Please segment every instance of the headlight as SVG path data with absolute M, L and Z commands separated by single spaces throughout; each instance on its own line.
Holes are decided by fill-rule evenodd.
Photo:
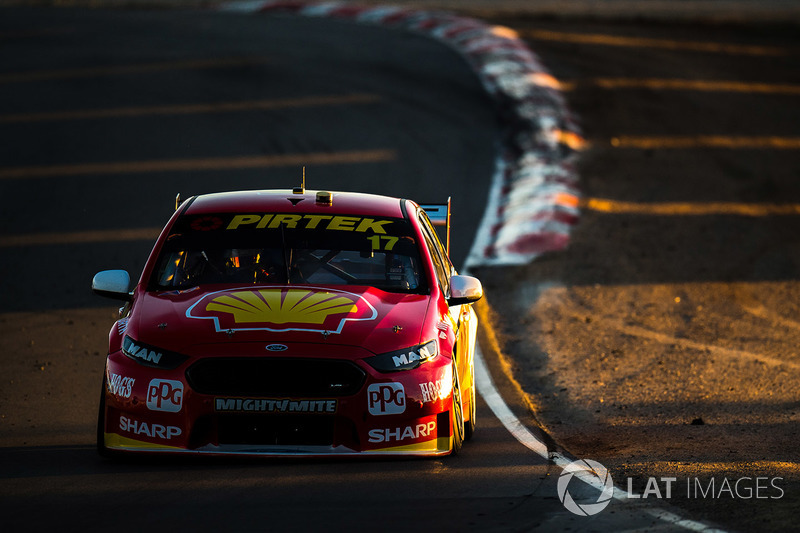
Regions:
M 173 369 L 177 367 L 185 361 L 187 357 L 183 355 L 158 348 L 136 341 L 129 336 L 125 336 L 122 345 L 122 352 L 127 356 L 143 366 L 166 369 Z
M 433 340 L 426 343 L 412 347 L 382 354 L 364 360 L 377 371 L 384 372 L 391 372 L 414 369 L 426 362 L 433 360 L 438 354 L 438 346 L 436 341 Z

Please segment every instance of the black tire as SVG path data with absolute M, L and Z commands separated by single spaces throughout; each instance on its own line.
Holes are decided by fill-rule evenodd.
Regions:
M 457 455 L 461 450 L 463 444 L 465 433 L 465 429 L 463 411 L 463 405 L 457 368 L 454 361 L 453 366 L 453 383 L 451 397 L 452 395 L 452 409 L 453 413 L 452 420 L 452 444 L 451 455 Z
M 107 384 L 106 385 L 105 373 L 102 384 L 97 424 L 96 445 L 98 454 L 104 457 L 108 457 L 111 455 L 108 449 L 105 445 L 104 439 L 105 429 L 105 400 Z
M 469 391 L 470 402 L 469 409 L 469 420 L 465 424 L 465 431 L 464 433 L 466 442 L 473 437 L 475 431 L 476 425 L 476 388 L 473 377 L 473 383 Z

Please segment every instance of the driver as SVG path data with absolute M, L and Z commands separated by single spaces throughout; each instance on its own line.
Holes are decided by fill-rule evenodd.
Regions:
M 274 264 L 267 260 L 263 250 L 259 249 L 244 249 L 236 248 L 230 249 L 225 262 L 225 273 L 227 278 L 231 281 L 242 282 L 259 283 L 267 281 L 274 281 L 277 270 Z

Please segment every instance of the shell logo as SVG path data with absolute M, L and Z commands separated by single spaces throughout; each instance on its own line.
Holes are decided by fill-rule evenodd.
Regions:
M 340 333 L 348 321 L 374 320 L 377 316 L 375 308 L 359 295 L 327 288 L 307 287 L 292 289 L 281 287 L 258 287 L 247 290 L 221 291 L 206 295 L 188 309 L 186 314 L 187 318 L 213 320 L 217 331 L 252 331 L 256 330 L 279 331 L 315 331 L 333 333 Z

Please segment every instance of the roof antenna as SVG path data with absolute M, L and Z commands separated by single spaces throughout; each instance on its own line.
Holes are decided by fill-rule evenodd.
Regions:
M 302 180 L 301 185 L 302 186 L 293 188 L 293 194 L 304 194 L 305 192 L 305 166 L 303 166 L 302 169 Z

